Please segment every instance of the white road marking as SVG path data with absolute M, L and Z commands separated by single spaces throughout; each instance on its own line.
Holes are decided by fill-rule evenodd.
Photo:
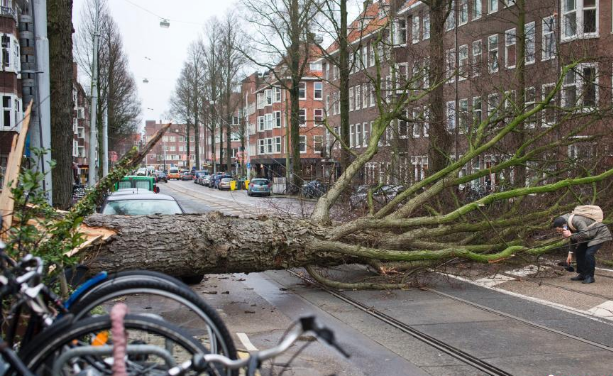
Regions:
M 247 351 L 258 351 L 258 349 L 253 345 L 248 337 L 245 333 L 237 333 L 237 336 L 241 342 L 245 347 Z
M 473 281 L 476 284 L 480 286 L 488 287 L 492 287 L 509 281 L 515 280 L 516 278 L 509 276 L 498 274 L 488 277 L 483 278 Z
M 610 321 L 613 320 L 613 315 L 609 317 L 604 317 L 596 316 L 593 312 L 580 310 L 560 304 L 537 298 L 509 291 L 493 286 L 480 285 L 469 279 L 468 279 L 450 274 L 439 273 L 451 278 L 488 289 L 512 296 L 535 302 L 541 304 L 567 312 L 597 321 L 609 324 L 610 326 Z
M 613 301 L 605 301 L 605 302 L 595 307 L 594 307 L 587 311 L 592 313 L 596 316 L 608 319 L 613 319 Z
M 504 273 L 520 277 L 524 277 L 535 274 L 539 269 L 536 265 L 530 265 L 520 269 L 518 269 L 507 272 Z M 541 266 L 540 270 L 549 269 L 551 269 L 549 267 L 545 267 Z

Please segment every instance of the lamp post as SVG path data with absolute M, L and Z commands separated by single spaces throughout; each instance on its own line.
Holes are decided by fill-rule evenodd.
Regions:
M 92 69 L 92 73 L 91 91 L 92 95 L 91 100 L 90 141 L 89 160 L 88 182 L 90 187 L 96 186 L 96 175 L 97 139 L 97 127 L 96 122 L 97 118 L 98 86 L 98 57 L 99 31 L 99 15 L 100 7 L 99 0 L 96 0 L 95 5 L 95 21 L 93 47 Z

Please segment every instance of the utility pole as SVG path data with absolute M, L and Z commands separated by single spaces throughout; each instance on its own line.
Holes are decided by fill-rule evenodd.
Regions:
M 39 129 L 32 128 L 31 133 L 32 146 L 50 150 L 51 146 L 50 85 L 49 46 L 49 42 L 47 36 L 47 7 L 46 0 L 34 0 L 32 9 L 34 26 L 36 59 L 37 66 L 36 79 L 37 84 L 36 99 L 38 109 L 37 113 L 39 122 Z M 48 203 L 52 206 L 52 184 L 51 173 L 47 170 L 51 161 L 51 155 L 49 151 L 41 157 L 37 167 L 45 176 L 43 182 L 43 190 L 45 191 Z
M 102 146 L 103 150 L 102 155 L 103 155 L 102 162 L 103 175 L 104 177 L 108 175 L 108 164 L 109 160 L 108 153 L 108 105 L 104 111 L 103 117 L 102 138 Z
M 97 126 L 96 122 L 97 118 L 98 86 L 98 56 L 99 34 L 99 17 L 100 5 L 99 0 L 95 0 L 95 22 L 93 48 L 92 76 L 91 91 L 91 102 L 90 111 L 91 115 L 90 126 L 90 134 L 89 167 L 89 186 L 92 187 L 96 185 L 96 158 L 97 154 L 96 150 L 98 145 L 97 140 Z

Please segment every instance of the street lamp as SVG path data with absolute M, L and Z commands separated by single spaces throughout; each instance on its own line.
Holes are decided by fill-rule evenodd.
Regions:
M 168 19 L 161 19 L 160 23 L 160 27 L 163 28 L 169 28 L 170 24 Z

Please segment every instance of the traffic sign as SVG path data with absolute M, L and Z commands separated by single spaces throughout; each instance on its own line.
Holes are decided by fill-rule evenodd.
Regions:
M 247 168 L 251 168 L 251 163 L 247 163 L 246 166 Z

